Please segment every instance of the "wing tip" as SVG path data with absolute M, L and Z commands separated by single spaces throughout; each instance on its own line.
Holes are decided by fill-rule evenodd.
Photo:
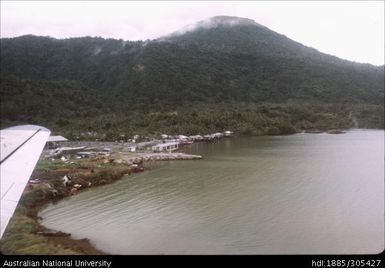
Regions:
M 52 132 L 50 130 L 42 126 L 29 124 L 25 124 L 27 125 L 19 125 L 11 127 L 2 130 L 37 130 L 48 132 Z

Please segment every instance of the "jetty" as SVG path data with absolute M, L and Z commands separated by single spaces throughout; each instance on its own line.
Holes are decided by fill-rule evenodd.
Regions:
M 132 163 L 142 162 L 147 161 L 160 161 L 181 160 L 198 160 L 202 159 L 202 156 L 183 153 L 179 153 L 175 152 L 173 153 L 138 153 L 134 156 L 130 155 L 122 155 L 122 160 L 129 164 Z

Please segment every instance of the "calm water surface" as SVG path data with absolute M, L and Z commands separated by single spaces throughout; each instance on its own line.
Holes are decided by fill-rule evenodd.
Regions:
M 50 206 L 41 213 L 44 225 L 50 228 L 71 233 L 77 238 L 87 237 L 100 249 L 115 254 L 292 254 L 377 253 L 384 249 L 384 131 L 366 130 L 354 130 L 342 135 L 320 134 L 299 134 L 287 136 L 240 138 L 223 140 L 217 143 L 194 145 L 187 150 L 192 153 L 203 155 L 204 160 L 164 162 L 159 163 L 150 170 L 124 178 L 116 183 L 87 191 Z

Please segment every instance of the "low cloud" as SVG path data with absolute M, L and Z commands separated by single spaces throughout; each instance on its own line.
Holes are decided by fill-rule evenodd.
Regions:
M 128 40 L 139 40 L 154 39 L 174 33 L 179 34 L 194 30 L 198 27 L 215 27 L 216 23 L 205 21 L 207 18 L 222 15 L 248 18 L 305 45 L 313 47 L 323 52 L 347 59 L 360 62 L 367 62 L 378 65 L 384 63 L 384 18 L 383 14 L 384 6 L 384 1 L 324 2 L 315 1 L 305 2 L 274 1 L 270 2 L 260 1 L 233 2 L 229 1 L 195 1 L 191 2 L 185 1 L 153 1 L 136 2 L 132 1 L 49 1 L 1 1 L 1 37 L 12 37 L 28 34 L 50 36 L 58 38 L 89 36 L 96 36 Z M 195 24 L 199 21 L 203 21 L 200 25 Z

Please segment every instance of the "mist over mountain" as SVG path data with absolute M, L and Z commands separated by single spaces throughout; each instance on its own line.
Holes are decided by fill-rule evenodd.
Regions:
M 83 110 L 84 102 L 76 98 L 80 96 L 83 101 L 88 96 L 92 102 L 85 105 L 86 109 L 91 109 L 94 116 L 109 114 L 123 118 L 131 117 L 130 111 L 141 111 L 150 110 L 168 112 L 196 105 L 202 105 L 208 109 L 220 103 L 227 104 L 235 109 L 241 109 L 242 105 L 256 106 L 269 103 L 287 105 L 294 103 L 306 103 L 313 107 L 319 107 L 327 105 L 358 105 L 380 109 L 384 100 L 384 66 L 356 63 L 325 54 L 296 42 L 249 19 L 233 17 L 219 16 L 187 26 L 172 34 L 153 40 L 131 42 L 122 40 L 86 37 L 80 38 L 57 39 L 30 35 L 13 38 L 1 38 L 1 95 L 5 96 L 2 107 L 2 124 L 37 119 L 48 125 L 58 126 L 57 122 L 64 114 L 51 119 L 40 116 L 34 116 L 35 107 L 28 113 L 21 107 L 19 112 L 13 110 L 12 117 L 8 111 L 16 103 L 24 102 L 25 91 L 42 103 L 60 93 L 60 102 L 72 97 L 75 109 Z M 248 124 L 247 128 L 258 129 L 257 123 L 250 119 L 240 119 L 240 124 Z M 195 126 L 197 130 L 189 129 L 190 133 L 207 130 L 208 126 L 203 127 L 198 122 Z M 141 128 L 150 131 L 157 129 L 145 123 Z M 72 122 L 79 120 L 75 114 L 67 125 L 73 127 Z M 295 122 L 288 121 L 293 128 L 302 128 Z M 231 124 L 219 127 L 246 128 Z M 344 117 L 354 108 L 345 108 Z M 82 94 L 75 96 L 73 92 L 81 90 Z M 72 85 L 58 89 L 63 83 Z M 94 103 L 98 103 L 99 108 L 94 111 Z M 373 123 L 376 126 L 383 127 L 383 123 Z M 308 119 L 309 127 L 315 127 Z M 121 129 L 120 124 L 116 122 L 116 128 Z M 170 131 L 179 131 L 177 126 Z M 383 111 L 379 116 L 379 122 L 383 116 Z M 170 129 L 159 127 L 164 130 Z

